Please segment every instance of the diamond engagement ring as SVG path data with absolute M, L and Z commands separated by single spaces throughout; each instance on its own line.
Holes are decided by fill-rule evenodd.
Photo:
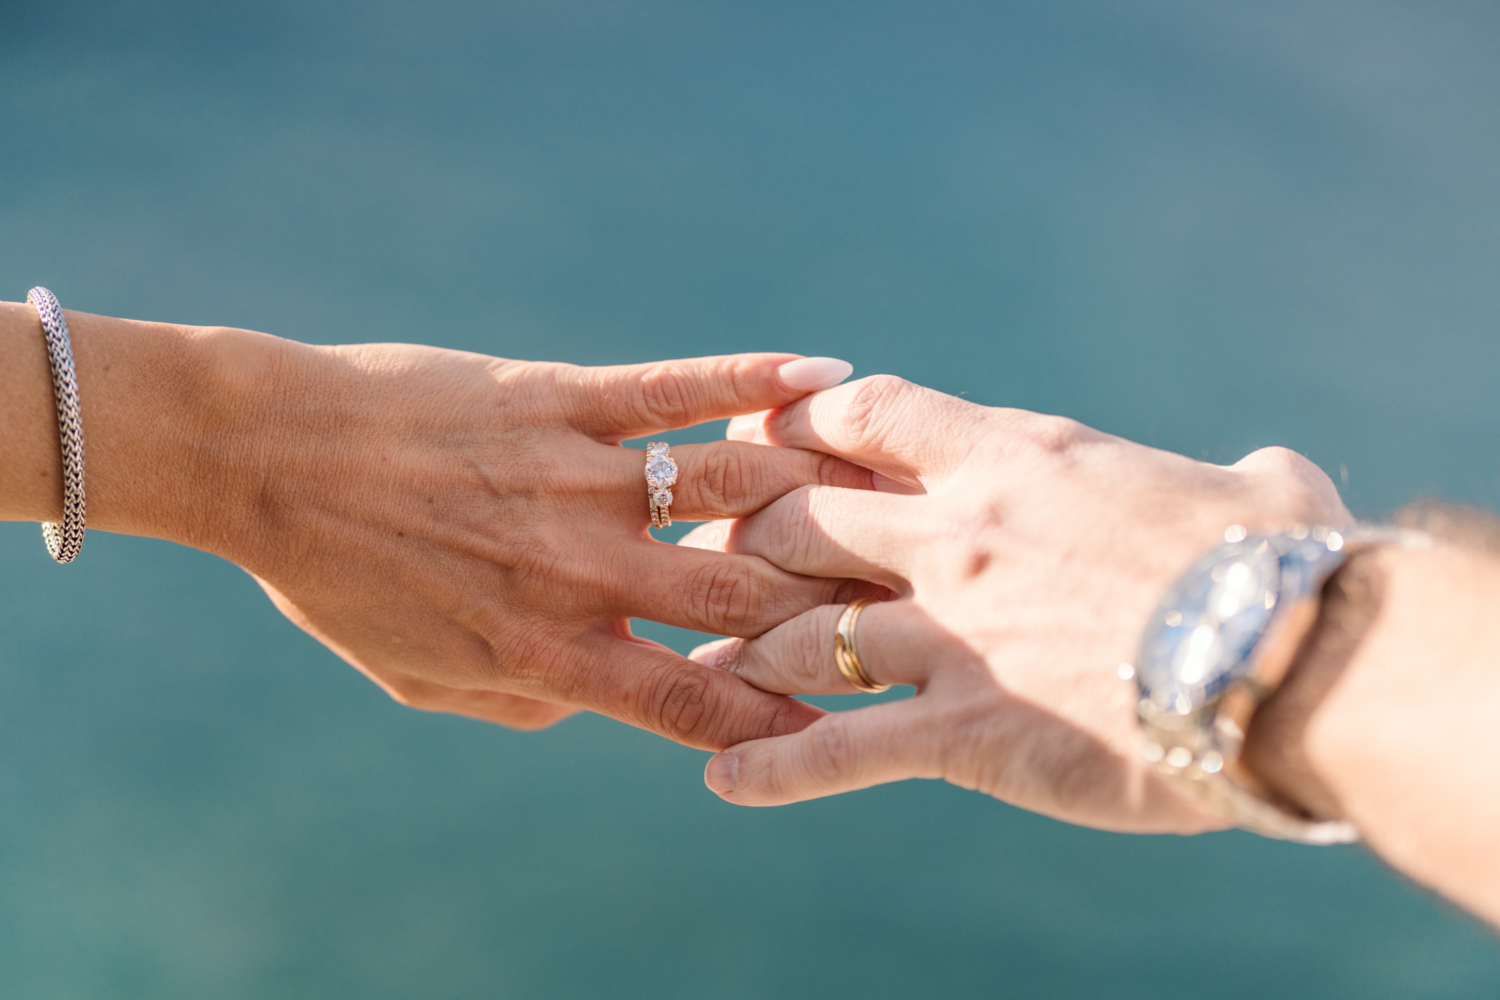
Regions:
M 678 466 L 669 454 L 669 445 L 664 442 L 652 442 L 647 445 L 645 471 L 648 488 L 648 499 L 652 526 L 658 528 L 671 526 L 669 510 L 673 497 L 670 487 L 677 482 Z

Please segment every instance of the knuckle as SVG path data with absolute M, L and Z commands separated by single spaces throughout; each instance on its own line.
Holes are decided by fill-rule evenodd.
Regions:
M 741 677 L 752 671 L 753 661 L 747 650 L 747 641 L 742 639 L 731 639 L 716 649 L 710 662 L 716 668 Z
M 690 408 L 693 396 L 690 381 L 678 368 L 670 364 L 662 364 L 654 367 L 642 374 L 639 385 L 638 403 L 642 417 L 651 422 L 661 424 L 670 424 Z
M 663 732 L 672 734 L 679 738 L 688 738 L 702 733 L 710 720 L 707 679 L 703 675 L 673 667 L 664 670 L 656 677 L 648 692 L 648 717 Z
M 733 564 L 716 562 L 697 573 L 691 584 L 696 603 L 708 628 L 722 634 L 731 635 L 743 632 L 747 624 L 756 619 L 759 601 L 752 581 Z
M 750 361 L 729 357 L 720 360 L 713 368 L 711 374 L 714 380 L 714 396 L 725 398 L 736 405 L 755 396 L 759 380 L 756 374 L 759 370 L 757 365 Z
M 816 483 L 825 486 L 867 487 L 867 473 L 862 474 L 858 468 L 851 463 L 837 457 L 816 452 L 814 474 Z
M 827 689 L 825 662 L 831 659 L 831 648 L 827 639 L 833 633 L 833 625 L 825 623 L 824 618 L 830 616 L 810 615 L 807 627 L 799 628 L 791 644 L 786 662 L 792 683 L 801 691 L 815 692 Z
M 879 440 L 888 425 L 892 409 L 913 391 L 914 385 L 901 377 L 890 375 L 876 375 L 863 380 L 857 386 L 844 414 L 848 433 L 856 447 L 868 446 Z
M 762 731 L 762 736 L 767 738 L 786 735 L 799 732 L 809 724 L 805 713 L 806 705 L 789 697 L 773 702 L 773 707 Z
M 398 704 L 413 709 L 425 711 L 432 710 L 435 704 L 429 684 L 415 679 L 403 677 L 383 680 L 381 685 L 389 696 Z
M 778 515 L 775 536 L 778 540 L 778 547 L 791 565 L 806 565 L 814 556 L 820 514 L 829 504 L 825 494 L 810 485 L 794 491 L 778 505 Z
M 487 367 L 496 387 L 496 405 L 510 407 L 518 397 L 526 411 L 540 420 L 545 416 L 558 416 L 574 419 L 587 415 L 590 400 L 598 400 L 601 387 L 600 370 L 562 362 L 510 362 L 493 359 Z M 518 385 L 523 383 L 535 388 L 529 392 L 517 391 Z
M 694 497 L 700 512 L 710 516 L 723 516 L 729 514 L 732 500 L 746 496 L 754 478 L 746 456 L 737 449 L 718 449 L 708 456 L 698 474 L 694 479 Z
M 1048 456 L 1062 456 L 1067 454 L 1081 441 L 1083 434 L 1083 425 L 1069 418 L 1042 414 L 1031 414 L 1024 420 L 1021 432 L 1021 439 L 1029 450 Z
M 1279 446 L 1271 446 L 1255 450 L 1241 460 L 1241 465 L 1247 465 L 1261 472 L 1298 477 L 1304 477 L 1317 468 L 1312 462 L 1290 448 Z
M 1256 450 L 1237 463 L 1236 468 L 1261 479 L 1261 496 L 1283 517 L 1304 520 L 1336 519 L 1342 516 L 1342 503 L 1332 482 L 1319 466 L 1299 453 L 1280 445 Z
M 850 765 L 850 739 L 847 719 L 836 713 L 826 717 L 808 731 L 807 753 L 805 759 L 809 777 L 819 784 L 834 782 L 842 776 Z
M 523 705 L 519 700 L 515 703 L 508 704 L 502 712 L 496 714 L 493 721 L 508 728 L 524 732 L 533 732 L 547 728 L 557 723 L 567 713 L 563 709 L 547 703 L 532 701 Z

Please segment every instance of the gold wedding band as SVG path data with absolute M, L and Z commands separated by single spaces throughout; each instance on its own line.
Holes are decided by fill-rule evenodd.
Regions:
M 838 668 L 848 683 L 858 691 L 873 694 L 887 691 L 891 685 L 875 683 L 865 671 L 856 648 L 855 637 L 858 619 L 866 606 L 876 602 L 862 597 L 849 603 L 841 614 L 837 624 L 834 647 L 835 657 Z

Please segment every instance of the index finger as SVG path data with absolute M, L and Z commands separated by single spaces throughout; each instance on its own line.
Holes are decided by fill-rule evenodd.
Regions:
M 602 439 L 617 441 L 788 404 L 809 393 L 834 386 L 852 374 L 852 365 L 834 358 L 802 358 L 788 354 L 742 354 L 595 368 L 560 366 L 558 383 L 563 396 L 563 405 L 575 428 Z
M 943 477 L 962 462 L 984 427 L 991 409 L 888 375 L 876 375 L 823 391 L 759 416 L 732 423 L 728 435 L 733 439 L 801 448 L 835 455 L 908 485 Z

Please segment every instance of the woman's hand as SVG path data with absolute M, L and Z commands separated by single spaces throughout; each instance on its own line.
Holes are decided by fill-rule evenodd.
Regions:
M 630 635 L 630 616 L 735 636 L 753 636 L 809 608 L 858 592 L 864 585 L 792 575 L 755 556 L 722 555 L 661 544 L 651 538 L 643 451 L 619 447 L 621 440 L 786 403 L 847 376 L 846 363 L 782 355 L 749 355 L 608 368 L 520 362 L 412 345 L 313 347 L 245 331 L 167 326 L 69 313 L 84 410 L 90 527 L 169 539 L 220 554 L 251 572 L 284 613 L 404 703 L 525 728 L 546 725 L 578 709 L 591 709 L 703 748 L 800 729 L 822 713 Z M 0 335 L 15 364 L 0 380 L 0 399 L 14 434 L 0 476 L 0 513 L 9 518 L 56 519 L 61 495 L 56 426 L 40 328 L 29 306 L 0 307 Z M 744 516 L 798 486 L 869 487 L 869 472 L 824 454 L 724 442 L 673 448 L 680 472 L 671 516 L 685 521 Z
M 712 758 L 705 773 L 708 786 L 728 801 L 750 805 L 785 803 L 912 777 L 940 778 L 1064 820 L 1111 830 L 1192 832 L 1222 825 L 1170 789 L 1142 761 L 1134 714 L 1135 688 L 1117 676 L 1119 664 L 1133 662 L 1144 621 L 1168 584 L 1235 523 L 1273 530 L 1295 522 L 1337 524 L 1350 519 L 1329 479 L 1311 463 L 1284 448 L 1257 451 L 1230 468 L 1210 465 L 1124 441 L 1061 418 L 979 406 L 882 375 L 819 393 L 790 406 L 731 423 L 731 437 L 833 454 L 879 473 L 876 493 L 824 486 L 803 487 L 752 516 L 699 528 L 681 544 L 764 558 L 792 574 L 868 580 L 895 590 L 899 599 L 867 608 L 859 620 L 857 646 L 866 669 L 876 682 L 917 686 L 916 697 L 825 716 L 795 734 L 747 742 Z M 816 608 L 756 638 L 720 640 L 691 654 L 772 692 L 848 693 L 833 657 L 833 636 L 842 605 Z

